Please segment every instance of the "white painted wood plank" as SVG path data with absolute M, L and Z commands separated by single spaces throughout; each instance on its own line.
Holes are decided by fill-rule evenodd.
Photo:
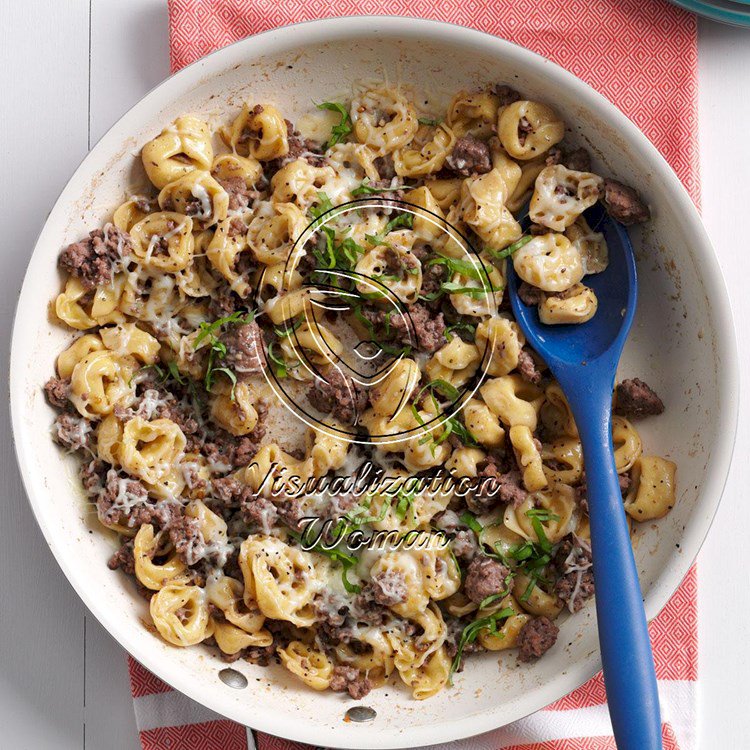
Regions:
M 134 712 L 127 671 L 126 655 L 122 648 L 101 626 L 95 618 L 88 616 L 86 631 L 86 697 L 85 710 L 86 732 L 86 750 L 140 750 Z
M 2 274 L 0 278 L 0 371 L 7 372 L 11 320 L 26 263 L 47 213 L 73 169 L 86 153 L 88 137 L 88 4 L 28 0 L 22 3 L 4 2 L 0 30 L 0 90 L 4 91 L 0 111 L 1 153 L 4 178 L 0 184 Z M 83 634 L 84 608 L 56 565 L 33 518 L 22 490 L 11 445 L 7 401 L 0 404 L 0 470 L 3 478 L 0 517 L 0 624 L 2 656 L 0 660 L 0 745 L 21 750 L 80 750 L 83 740 Z
M 750 601 L 748 597 L 750 578 L 750 551 L 744 530 L 748 503 L 745 475 L 750 445 L 750 425 L 747 390 L 750 373 L 750 296 L 747 291 L 747 281 L 750 276 L 750 254 L 746 237 L 748 181 L 750 173 L 750 151 L 747 147 L 747 124 L 750 119 L 750 82 L 746 72 L 750 65 L 750 32 L 701 21 L 699 34 L 701 152 L 704 219 L 721 262 L 732 299 L 738 332 L 743 383 L 739 427 L 733 467 L 721 507 L 699 560 L 700 706 L 698 747 L 733 750 L 747 747 L 747 731 L 744 720 L 750 695 L 747 679 L 750 669 Z
M 146 93 L 169 75 L 168 19 L 165 0 L 129 0 L 125 2 L 108 0 L 92 0 L 91 103 L 92 142 L 96 142 L 116 120 L 143 97 Z

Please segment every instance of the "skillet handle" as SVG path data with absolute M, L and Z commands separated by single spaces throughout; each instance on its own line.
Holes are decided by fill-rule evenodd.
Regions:
M 584 455 L 590 520 L 596 607 L 603 668 L 609 710 L 618 750 L 663 750 L 659 702 L 653 658 L 639 581 L 617 475 L 611 436 L 611 387 L 600 399 L 591 396 L 571 399 L 571 407 L 578 427 Z

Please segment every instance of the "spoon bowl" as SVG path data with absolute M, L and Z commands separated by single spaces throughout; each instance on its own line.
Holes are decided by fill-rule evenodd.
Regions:
M 565 368 L 564 378 L 570 365 L 588 366 L 605 356 L 609 365 L 614 357 L 616 363 L 619 359 L 635 313 L 637 297 L 637 279 L 634 253 L 625 227 L 609 218 L 601 204 L 586 211 L 586 218 L 592 230 L 603 234 L 609 250 L 608 266 L 603 272 L 586 277 L 585 282 L 595 293 L 598 301 L 598 310 L 591 320 L 581 324 L 546 325 L 540 322 L 536 306 L 526 306 L 516 294 L 520 280 L 509 262 L 508 289 L 514 314 L 528 341 L 542 357 L 557 378 L 559 368 Z

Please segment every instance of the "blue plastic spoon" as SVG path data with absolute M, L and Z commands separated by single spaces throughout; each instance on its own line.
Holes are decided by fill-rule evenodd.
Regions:
M 529 343 L 544 360 L 564 391 L 578 428 L 585 462 L 599 638 L 609 710 L 618 750 L 662 750 L 661 725 L 657 685 L 643 602 L 616 470 L 611 433 L 612 394 L 617 366 L 634 316 L 637 297 L 636 265 L 632 247 L 625 229 L 609 217 L 598 206 L 586 213 L 589 223 L 604 234 L 609 248 L 609 264 L 606 271 L 586 278 L 586 284 L 595 290 L 599 309 L 590 321 L 579 325 L 544 325 L 539 320 L 536 306 L 526 306 L 517 295 L 518 277 L 508 261 L 508 289 L 514 314 Z

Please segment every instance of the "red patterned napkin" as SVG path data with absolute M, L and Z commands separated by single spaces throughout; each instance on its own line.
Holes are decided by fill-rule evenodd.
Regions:
M 358 14 L 407 15 L 452 22 L 489 32 L 523 45 L 565 67 L 605 95 L 639 126 L 668 160 L 697 203 L 699 196 L 696 100 L 697 96 L 696 18 L 661 0 L 515 0 L 509 4 L 490 0 L 353 0 L 309 3 L 304 0 L 169 0 L 171 65 L 173 72 L 214 50 L 252 34 L 286 24 L 317 18 Z M 302 750 L 309 747 L 252 731 L 216 715 L 173 690 L 131 659 L 130 673 L 136 716 L 143 750 Z M 696 577 L 694 569 L 651 628 L 661 702 L 665 750 L 695 750 L 697 655 Z M 614 750 L 603 682 L 600 674 L 580 688 L 544 710 L 495 732 L 454 744 L 457 750 L 492 747 L 498 750 Z

